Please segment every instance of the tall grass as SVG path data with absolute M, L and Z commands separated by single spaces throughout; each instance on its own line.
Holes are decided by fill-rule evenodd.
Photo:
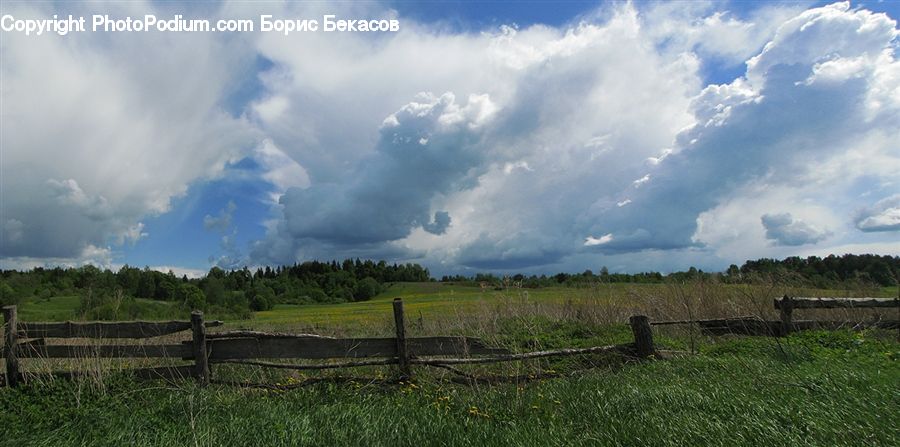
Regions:
M 10 445 L 424 445 L 768 445 L 896 445 L 900 440 L 896 346 L 867 336 L 843 332 L 792 335 L 792 344 L 808 354 L 785 360 L 763 340 L 739 339 L 711 347 L 701 356 L 632 365 L 626 368 L 594 371 L 573 377 L 522 384 L 471 387 L 426 380 L 393 388 L 362 383 L 320 385 L 283 392 L 217 387 L 198 389 L 188 382 L 181 386 L 135 383 L 121 377 L 111 377 L 104 392 L 82 392 L 76 401 L 73 383 L 57 382 L 0 392 L 0 427 L 4 427 L 0 442 Z
M 90 373 L 70 382 L 40 375 L 22 390 L 0 390 L 0 445 L 594 445 L 900 445 L 900 348 L 890 331 L 800 333 L 784 339 L 703 336 L 688 326 L 657 328 L 654 336 L 663 347 L 688 350 L 698 354 L 660 362 L 626 364 L 599 355 L 462 368 L 470 374 L 525 376 L 551 372 L 564 374 L 564 378 L 497 385 L 458 386 L 443 380 L 451 373 L 417 367 L 415 383 L 385 386 L 379 380 L 395 377 L 394 367 L 360 369 L 353 374 L 374 379 L 337 384 L 320 384 L 284 391 L 213 386 L 202 390 L 190 382 L 136 382 L 119 371 L 159 360 L 79 359 Z M 632 314 L 648 314 L 652 320 L 713 318 L 744 315 L 777 318 L 771 301 L 782 294 L 868 296 L 869 290 L 822 291 L 797 289 L 770 279 L 746 287 L 713 282 L 675 283 L 647 287 L 595 284 L 573 296 L 535 297 L 534 291 L 513 287 L 444 306 L 438 316 L 407 302 L 407 336 L 464 335 L 481 337 L 489 344 L 522 351 L 623 343 L 632 340 L 626 320 Z M 389 310 L 356 323 L 343 320 L 278 324 L 277 329 L 340 336 L 393 336 L 393 321 Z M 348 372 L 302 373 L 217 364 L 214 378 L 252 382 L 294 384 L 311 377 L 332 376 Z M 800 317 L 869 318 L 869 311 L 803 311 Z M 23 366 L 40 371 L 40 361 L 49 370 L 60 366 L 55 360 L 26 360 Z M 151 342 L 171 342 L 188 335 L 182 334 Z
M 313 321 L 307 319 L 273 325 L 253 321 L 229 322 L 219 330 L 237 329 L 241 327 L 349 337 L 393 337 L 394 329 L 389 296 L 404 295 L 408 336 L 463 335 L 481 338 L 489 345 L 508 348 L 516 352 L 572 347 L 583 347 L 630 342 L 631 336 L 625 323 L 630 315 L 644 314 L 656 321 L 751 316 L 767 319 L 778 319 L 772 300 L 783 295 L 870 295 L 873 291 L 865 289 L 836 291 L 806 290 L 794 287 L 792 282 L 769 277 L 757 279 L 752 285 L 733 285 L 712 281 L 700 281 L 654 285 L 632 285 L 597 283 L 578 289 L 531 290 L 510 285 L 498 291 L 472 288 L 451 288 L 438 284 L 402 284 L 370 303 L 345 304 L 348 314 L 365 309 L 365 319 L 349 320 L 341 318 Z M 463 367 L 468 372 L 515 375 L 540 374 L 548 370 L 562 372 L 607 363 L 607 359 L 600 357 L 575 361 L 546 359 L 489 366 Z M 697 352 L 700 345 L 715 341 L 698 332 L 693 325 L 656 327 L 657 340 L 664 348 Z M 136 366 L 154 366 L 158 360 L 136 360 L 84 359 L 83 364 L 98 378 L 104 377 L 104 368 L 114 370 Z M 286 378 L 283 372 L 271 374 L 254 368 L 222 366 L 216 368 L 225 377 L 236 379 L 280 380 Z M 797 319 L 806 317 L 853 320 L 873 318 L 870 311 L 826 310 L 797 310 Z M 78 369 L 78 361 L 26 360 L 28 370 L 45 372 L 60 369 Z M 326 316 L 341 311 L 341 306 L 307 306 L 308 312 L 323 308 Z M 147 342 L 179 342 L 189 336 L 181 334 Z M 389 374 L 392 368 L 373 368 L 362 372 Z M 119 297 L 108 305 L 120 308 L 127 297 Z M 88 343 L 110 343 L 106 341 L 81 340 Z M 440 313 L 434 313 L 434 305 L 439 305 Z

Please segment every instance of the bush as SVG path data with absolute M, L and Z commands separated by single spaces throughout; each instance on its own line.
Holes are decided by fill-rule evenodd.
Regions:
M 251 310 L 256 311 L 262 311 L 269 310 L 273 308 L 273 303 L 264 295 L 259 294 L 252 297 L 249 304 Z
M 178 288 L 176 296 L 178 300 L 190 309 L 193 310 L 197 309 L 202 310 L 206 308 L 206 300 L 203 291 L 198 287 L 189 283 L 184 283 Z
M 12 287 L 4 282 L 0 282 L 0 305 L 6 306 L 7 305 L 16 305 L 20 304 L 21 300 L 20 296 L 16 294 Z
M 330 302 L 340 303 L 354 301 L 353 293 L 350 289 L 344 288 L 338 288 L 332 292 L 331 298 Z
M 372 277 L 367 277 L 357 283 L 354 291 L 353 298 L 356 301 L 362 301 L 367 300 L 381 293 L 382 289 L 381 285 Z
M 262 285 L 255 285 L 249 293 L 248 297 L 250 309 L 254 311 L 263 311 L 272 309 L 274 305 L 275 295 L 273 291 L 269 287 Z

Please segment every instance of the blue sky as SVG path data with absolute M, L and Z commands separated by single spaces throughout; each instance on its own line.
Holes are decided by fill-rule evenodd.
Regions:
M 900 186 L 894 178 L 900 165 L 900 64 L 897 60 L 899 2 L 544 2 L 390 1 L 180 4 L 176 2 L 4 3 L 1 13 L 23 18 L 104 13 L 115 17 L 182 14 L 191 18 L 316 18 L 328 13 L 347 18 L 395 18 L 402 24 L 399 33 L 80 33 L 27 36 L 15 31 L 0 31 L 0 266 L 6 268 L 93 263 L 113 267 L 126 264 L 200 274 L 216 264 L 225 268 L 351 257 L 422 263 L 436 273 L 579 271 L 607 266 L 611 271 L 678 270 L 693 266 L 716 271 L 751 258 L 858 253 L 900 254 Z

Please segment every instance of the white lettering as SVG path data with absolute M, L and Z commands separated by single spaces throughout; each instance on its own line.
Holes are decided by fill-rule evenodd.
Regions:
M 291 20 L 273 19 L 271 15 L 260 15 L 260 31 L 265 32 L 275 31 L 282 33 L 286 36 L 294 32 L 298 32 L 317 31 L 319 26 L 318 21 L 314 19 L 303 19 Z
M 323 31 L 328 32 L 338 31 L 341 32 L 365 32 L 390 31 L 395 32 L 399 31 L 399 20 L 393 19 L 389 20 L 385 19 L 377 20 L 337 19 L 335 15 L 325 15 L 323 18 Z

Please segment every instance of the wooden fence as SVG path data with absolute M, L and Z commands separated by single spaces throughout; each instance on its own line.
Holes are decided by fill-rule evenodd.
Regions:
M 19 358 L 163 358 L 193 361 L 193 365 L 146 368 L 132 370 L 138 377 L 149 378 L 195 377 L 201 385 L 209 384 L 212 365 L 226 363 L 251 365 L 286 369 L 309 370 L 397 364 L 401 380 L 412 377 L 412 365 L 425 365 L 453 369 L 451 365 L 499 362 L 558 356 L 612 352 L 643 358 L 656 353 L 649 321 L 646 316 L 635 316 L 629 319 L 636 342 L 630 344 L 574 349 L 565 349 L 514 354 L 505 349 L 490 347 L 477 338 L 455 336 L 406 338 L 402 300 L 398 298 L 392 303 L 396 330 L 394 338 L 334 338 L 308 334 L 271 333 L 246 330 L 206 333 L 206 328 L 223 325 L 220 321 L 204 322 L 202 311 L 192 312 L 190 321 L 146 322 L 63 322 L 45 323 L 17 322 L 16 306 L 3 307 L 6 322 L 4 352 L 8 386 L 15 386 L 26 377 L 20 369 Z M 176 344 L 47 344 L 45 338 L 80 339 L 144 339 L 190 330 L 192 334 L 192 340 Z M 272 363 L 256 359 L 351 359 L 340 363 L 308 364 Z M 69 372 L 62 375 L 79 374 Z
M 652 322 L 651 325 L 698 324 L 703 332 L 710 335 L 737 334 L 783 336 L 795 331 L 815 329 L 839 329 L 844 328 L 857 329 L 871 327 L 887 329 L 900 329 L 900 319 L 882 319 L 870 321 L 851 322 L 847 321 L 793 320 L 793 309 L 832 309 L 897 308 L 900 318 L 900 298 L 851 298 L 791 297 L 786 295 L 774 300 L 774 308 L 780 312 L 780 320 L 765 320 L 759 317 L 749 316 L 728 318 L 693 320 L 661 321 Z

